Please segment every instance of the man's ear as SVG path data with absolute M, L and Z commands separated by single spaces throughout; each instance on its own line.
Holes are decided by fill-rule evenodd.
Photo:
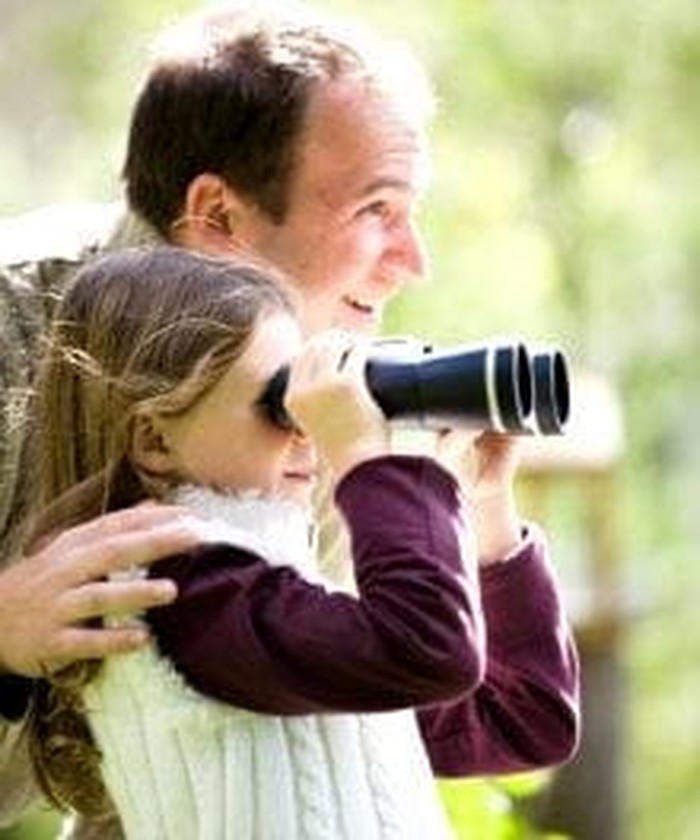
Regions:
M 218 237 L 224 237 L 228 250 L 233 242 L 241 248 L 246 247 L 246 230 L 250 215 L 255 213 L 253 205 L 227 184 L 221 176 L 211 173 L 201 173 L 190 182 L 186 191 L 184 207 L 180 219 L 180 227 L 187 235 L 212 240 Z
M 152 475 L 165 476 L 171 475 L 177 471 L 177 455 L 170 441 L 170 436 L 166 421 L 148 414 L 136 415 L 132 423 L 130 452 L 132 461 L 135 466 Z
M 222 178 L 218 175 L 210 173 L 201 173 L 190 182 L 187 188 L 183 213 L 184 219 L 200 220 L 209 224 L 212 228 L 226 234 L 230 233 L 231 221 L 229 217 L 229 189 Z

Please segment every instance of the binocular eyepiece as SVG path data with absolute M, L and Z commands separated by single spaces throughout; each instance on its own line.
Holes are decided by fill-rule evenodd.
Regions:
M 367 362 L 365 373 L 369 391 L 387 419 L 412 427 L 439 429 L 463 427 L 514 434 L 554 435 L 563 433 L 570 414 L 570 389 L 567 363 L 562 351 L 555 349 L 531 351 L 523 342 L 494 342 L 481 345 L 466 345 L 446 350 L 435 351 L 428 346 L 403 343 L 388 350 L 379 343 Z M 269 382 L 261 401 L 271 420 L 282 427 L 293 428 L 293 424 L 284 407 L 284 398 L 289 372 L 287 367 L 280 369 Z

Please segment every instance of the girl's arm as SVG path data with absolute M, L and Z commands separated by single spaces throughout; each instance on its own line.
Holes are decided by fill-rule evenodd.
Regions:
M 449 777 L 514 772 L 559 764 L 569 759 L 577 747 L 579 735 L 579 668 L 577 655 L 554 576 L 548 561 L 545 540 L 539 529 L 531 528 L 526 540 L 507 561 L 482 567 L 480 575 L 483 606 L 487 629 L 488 658 L 483 682 L 475 691 L 457 701 L 419 710 L 418 719 L 435 774 Z
M 269 566 L 263 559 L 229 546 L 213 546 L 161 563 L 178 584 L 180 597 L 174 605 L 154 611 L 148 616 L 161 647 L 189 682 L 204 693 L 245 708 L 268 713 L 367 712 L 414 706 L 435 773 L 446 776 L 510 772 L 562 762 L 573 752 L 578 738 L 577 661 L 541 534 L 535 528 L 508 562 L 489 564 L 477 573 L 463 528 L 457 527 L 458 502 L 451 478 L 428 459 L 388 457 L 357 467 L 338 488 L 338 500 L 353 531 L 359 597 L 330 593 L 301 579 L 292 569 Z
M 487 659 L 484 680 L 475 692 L 454 703 L 419 710 L 419 721 L 435 774 L 446 776 L 480 775 L 513 772 L 563 763 L 576 748 L 579 734 L 579 671 L 577 655 L 542 532 L 532 527 L 524 541 L 515 498 L 514 482 L 519 460 L 519 438 L 488 432 L 476 434 L 456 429 L 441 436 L 437 452 L 456 477 L 466 499 L 477 542 L 481 595 L 487 635 Z
M 337 502 L 350 527 L 359 596 L 330 592 L 303 579 L 293 568 L 272 566 L 258 556 L 227 545 L 210 546 L 157 564 L 153 573 L 174 578 L 180 595 L 173 605 L 148 614 L 161 648 L 191 684 L 203 692 L 233 704 L 258 711 L 281 714 L 344 711 L 375 711 L 418 706 L 456 698 L 473 691 L 482 679 L 485 662 L 484 630 L 474 552 L 466 549 L 456 482 L 434 462 L 420 458 L 389 456 L 368 461 L 347 472 L 336 491 Z
M 272 567 L 261 558 L 229 546 L 211 547 L 161 564 L 157 570 L 177 581 L 180 597 L 174 606 L 153 612 L 150 617 L 161 647 L 194 687 L 235 705 L 272 714 L 379 711 L 400 708 L 441 707 L 434 717 L 422 717 L 423 730 L 437 769 L 467 772 L 483 767 L 498 771 L 541 764 L 542 753 L 532 747 L 551 731 L 559 754 L 572 751 L 576 736 L 576 665 L 554 585 L 540 561 L 515 558 L 500 564 L 497 553 L 512 548 L 520 530 L 509 527 L 515 519 L 508 491 L 515 465 L 510 445 L 488 439 L 478 446 L 477 498 L 472 500 L 477 533 L 469 540 L 460 519 L 460 496 L 456 480 L 430 459 L 385 456 L 386 430 L 363 385 L 361 354 L 342 352 L 343 339 L 332 336 L 317 340 L 292 370 L 288 408 L 303 428 L 310 430 L 339 480 L 335 499 L 349 527 L 359 597 L 329 592 L 306 581 L 290 568 Z M 449 741 L 456 754 L 438 762 L 438 745 Z

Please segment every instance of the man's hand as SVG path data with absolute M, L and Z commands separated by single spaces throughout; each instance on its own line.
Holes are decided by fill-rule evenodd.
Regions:
M 111 573 L 137 566 L 145 566 L 163 557 L 184 550 L 200 541 L 191 515 L 181 508 L 161 506 L 149 503 L 131 509 L 115 512 L 67 530 L 36 553 L 17 562 L 0 572 L 0 671 L 32 677 L 52 672 L 76 660 L 98 658 L 138 648 L 148 640 L 147 630 L 141 627 L 95 628 L 85 626 L 85 621 L 113 613 L 138 611 L 171 602 L 178 595 L 173 581 L 140 579 L 109 581 L 104 579 Z

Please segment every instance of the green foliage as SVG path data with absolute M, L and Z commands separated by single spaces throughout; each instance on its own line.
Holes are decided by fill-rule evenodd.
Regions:
M 136 86 L 143 67 L 144 52 L 151 35 L 167 19 L 196 6 L 196 0 L 149 0 L 148 4 L 126 0 L 34 0 L 3 0 L 2 49 L 0 53 L 0 99 L 3 116 L 0 138 L 1 173 L 0 213 L 9 214 L 54 201 L 112 200 L 119 192 L 118 180 L 125 140 L 124 131 Z
M 5 829 L 0 828 L 0 840 L 46 840 L 57 837 L 60 829 L 60 820 L 57 814 L 47 809 L 42 809 L 30 814 L 13 827 Z
M 457 840 L 472 840 L 477 837 L 489 840 L 565 840 L 564 835 L 540 832 L 533 828 L 519 808 L 522 802 L 539 792 L 546 781 L 546 774 L 530 774 L 501 780 L 442 780 L 438 783 L 439 791 Z

